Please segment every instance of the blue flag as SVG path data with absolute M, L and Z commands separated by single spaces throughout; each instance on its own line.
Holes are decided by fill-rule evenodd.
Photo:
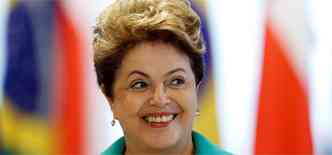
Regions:
M 9 17 L 7 35 L 7 67 L 5 73 L 4 95 L 7 100 L 19 111 L 30 113 L 37 111 L 39 95 L 40 94 L 39 71 L 35 44 L 35 40 L 31 18 L 28 13 L 27 9 L 23 3 L 18 3 L 13 9 L 10 13 Z

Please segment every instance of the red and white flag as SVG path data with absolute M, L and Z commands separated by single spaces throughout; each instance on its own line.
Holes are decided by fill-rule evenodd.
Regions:
M 267 11 L 263 60 L 260 89 L 259 94 L 257 114 L 257 124 L 254 149 L 254 154 L 313 154 L 313 145 L 310 124 L 309 103 L 306 72 L 307 56 L 310 49 L 310 38 L 306 14 L 305 4 L 303 0 L 269 0 L 267 3 Z

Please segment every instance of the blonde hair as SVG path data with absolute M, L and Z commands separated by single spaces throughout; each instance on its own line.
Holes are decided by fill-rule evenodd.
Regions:
M 157 34 L 157 35 L 164 31 L 168 32 L 174 35 L 175 39 L 185 46 L 189 52 L 193 52 L 201 55 L 205 52 L 205 47 L 201 33 L 200 26 L 201 25 L 199 16 L 194 12 L 189 1 L 187 0 L 117 0 L 106 8 L 97 19 L 97 23 L 94 32 L 94 39 L 93 43 L 94 55 L 94 62 L 97 63 L 101 62 L 109 56 L 117 52 L 120 52 L 129 48 L 131 44 L 135 44 L 140 41 L 146 40 Z

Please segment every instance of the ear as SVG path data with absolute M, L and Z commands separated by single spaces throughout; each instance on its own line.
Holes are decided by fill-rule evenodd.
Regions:
M 196 86 L 196 89 L 197 95 L 202 84 L 201 80 Z

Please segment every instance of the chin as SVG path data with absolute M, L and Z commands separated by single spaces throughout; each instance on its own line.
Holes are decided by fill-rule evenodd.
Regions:
M 144 138 L 144 140 L 148 147 L 149 147 L 153 149 L 159 150 L 171 148 L 177 145 L 181 138 L 179 131 L 174 131 L 171 133 L 165 133 L 161 132 L 160 134 L 146 135 L 148 136 Z
M 173 139 L 158 139 L 156 140 L 150 140 L 152 141 L 148 142 L 148 145 L 151 149 L 158 150 L 170 149 L 176 146 L 176 145 L 178 141 L 179 140 Z

